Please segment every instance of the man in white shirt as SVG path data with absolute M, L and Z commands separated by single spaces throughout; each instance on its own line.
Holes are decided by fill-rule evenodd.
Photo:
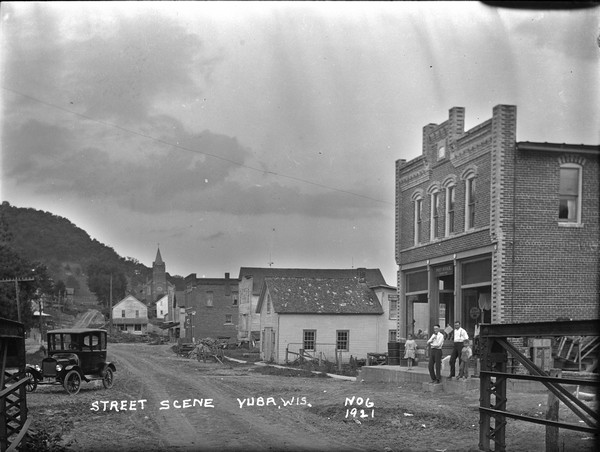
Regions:
M 462 328 L 460 322 L 456 321 L 454 324 L 453 336 L 453 349 L 450 358 L 450 373 L 449 377 L 451 378 L 455 377 L 455 371 L 456 359 L 459 358 L 459 366 L 461 362 L 461 351 L 465 340 L 469 339 L 467 332 Z
M 439 384 L 441 379 L 442 348 L 444 341 L 444 337 L 440 330 L 440 326 L 436 324 L 434 327 L 434 332 L 427 343 L 430 347 L 429 356 L 429 364 L 428 368 L 432 383 Z

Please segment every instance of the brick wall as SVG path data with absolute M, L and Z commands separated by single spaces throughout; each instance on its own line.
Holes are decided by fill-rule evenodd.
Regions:
M 408 162 L 401 160 L 396 161 L 396 261 L 400 266 L 494 245 L 492 256 L 492 323 L 549 321 L 561 316 L 576 319 L 599 317 L 600 270 L 599 227 L 600 172 L 598 147 L 590 146 L 540 144 L 517 150 L 516 135 L 516 106 L 500 105 L 493 108 L 492 118 L 463 133 L 464 111 L 455 108 L 450 111 L 449 119 L 440 125 L 429 124 L 423 128 L 423 155 Z M 582 224 L 566 227 L 558 222 L 558 195 L 560 163 L 575 163 L 583 167 Z M 465 177 L 474 174 L 476 183 L 476 209 L 475 228 L 465 232 Z M 446 189 L 449 182 L 455 183 L 455 234 L 444 238 Z M 440 239 L 430 241 L 430 229 L 431 191 L 440 190 Z M 414 204 L 419 197 L 422 201 L 421 241 L 417 246 L 414 242 Z M 437 152 L 442 144 L 446 149 L 445 157 L 440 159 Z M 399 271 L 398 284 L 401 294 L 403 279 Z
M 487 121 L 464 133 L 462 129 L 464 125 L 464 109 L 452 108 L 450 112 L 450 119 L 440 125 L 430 124 L 423 128 L 423 156 L 408 163 L 400 159 L 396 164 L 397 169 L 396 186 L 396 261 L 401 265 L 441 255 L 489 245 L 491 168 L 490 156 L 492 139 L 491 121 Z M 470 174 L 475 174 L 475 228 L 465 232 L 465 207 L 466 185 L 465 177 Z M 455 210 L 454 233 L 445 238 L 446 220 L 445 216 L 446 196 L 445 186 L 452 180 L 455 188 Z M 435 190 L 439 191 L 439 238 L 430 240 L 431 218 L 431 193 Z M 415 247 L 414 240 L 414 198 L 421 196 L 422 204 L 421 243 Z M 446 148 L 446 158 L 438 159 L 437 148 L 443 144 Z
M 558 316 L 575 319 L 599 318 L 599 284 L 600 261 L 598 246 L 600 233 L 598 201 L 599 197 L 599 171 L 598 156 L 529 151 L 516 153 L 516 187 L 514 261 L 507 261 L 506 278 L 514 278 L 514 292 L 509 299 L 505 299 L 505 321 L 528 322 L 555 320 Z M 574 162 L 582 165 L 582 225 L 578 227 L 565 227 L 558 224 L 558 200 L 559 170 L 561 162 Z
M 237 280 L 214 280 L 204 282 L 198 285 L 185 294 L 185 307 L 196 312 L 192 317 L 193 327 L 193 335 L 197 340 L 208 337 L 215 338 L 222 336 L 226 336 L 237 340 L 238 304 L 234 304 L 234 300 L 238 300 L 237 285 Z M 212 294 L 212 306 L 208 306 L 208 301 Z M 231 316 L 231 322 L 226 322 L 226 316 Z M 191 328 L 189 333 L 192 334 Z

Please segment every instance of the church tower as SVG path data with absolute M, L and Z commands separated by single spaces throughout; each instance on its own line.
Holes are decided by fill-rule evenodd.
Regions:
M 167 281 L 166 276 L 166 268 L 165 264 L 162 259 L 159 248 L 158 248 L 156 257 L 153 263 L 152 295 L 152 300 L 153 302 L 157 300 L 162 296 L 168 293 Z

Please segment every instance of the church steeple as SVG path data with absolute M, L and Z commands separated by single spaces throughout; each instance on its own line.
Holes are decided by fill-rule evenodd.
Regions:
M 153 302 L 168 292 L 166 273 L 166 266 L 163 260 L 160 252 L 160 248 L 158 248 L 155 260 L 153 263 L 153 270 L 152 293 L 152 300 Z
M 160 249 L 158 247 L 156 257 L 154 262 L 153 265 L 159 265 L 164 264 L 164 263 L 161 256 Z

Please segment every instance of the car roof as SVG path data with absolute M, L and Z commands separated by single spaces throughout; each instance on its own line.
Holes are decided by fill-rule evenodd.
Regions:
M 66 329 L 60 329 L 49 331 L 48 330 L 48 334 L 57 333 L 69 333 L 74 334 L 72 333 L 79 334 L 93 332 L 105 332 L 107 331 L 103 329 L 89 328 L 68 328 Z

